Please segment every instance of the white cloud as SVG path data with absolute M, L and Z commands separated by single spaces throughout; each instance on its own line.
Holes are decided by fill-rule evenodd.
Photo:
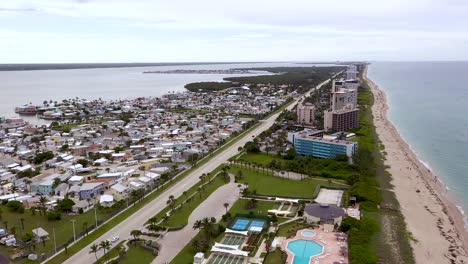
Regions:
M 258 60 L 296 60 L 372 59 L 415 60 L 453 58 L 468 59 L 468 33 L 468 18 L 464 13 L 468 7 L 465 0 L 400 0 L 386 1 L 364 0 L 332 0 L 322 1 L 300 0 L 280 1 L 264 0 L 250 1 L 246 0 L 228 1 L 201 0 L 197 1 L 183 0 L 164 1 L 159 0 L 1 0 L 0 8 L 0 62 L 83 61 L 117 61 Z

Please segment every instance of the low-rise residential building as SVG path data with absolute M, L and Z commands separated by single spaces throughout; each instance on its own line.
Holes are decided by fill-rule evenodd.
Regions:
M 96 182 L 92 183 L 84 183 L 80 188 L 79 193 L 80 199 L 95 198 L 98 194 L 102 193 L 101 192 L 104 188 L 104 183 L 102 182 Z
M 53 193 L 54 193 L 54 180 L 48 179 L 50 180 L 45 180 L 38 183 L 32 184 L 31 185 L 31 192 L 33 193 L 37 193 L 41 195 L 49 195 Z
M 113 185 L 110 187 L 111 193 L 116 201 L 119 201 L 123 199 L 127 199 L 128 197 L 128 188 L 124 186 L 121 184 L 118 183 Z

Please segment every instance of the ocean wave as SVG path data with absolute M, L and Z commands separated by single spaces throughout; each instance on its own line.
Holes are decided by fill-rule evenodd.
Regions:
M 465 215 L 465 211 L 464 211 L 462 206 L 458 205 L 456 205 L 456 207 L 459 211 L 463 217 L 464 225 L 465 230 L 468 230 L 468 219 Z

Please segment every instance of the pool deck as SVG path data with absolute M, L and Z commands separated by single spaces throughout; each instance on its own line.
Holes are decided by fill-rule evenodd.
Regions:
M 286 264 L 293 264 L 294 254 L 287 249 L 288 243 L 292 241 L 299 240 L 304 240 L 315 241 L 323 247 L 323 252 L 310 258 L 309 264 L 325 264 L 323 263 L 329 264 L 337 262 L 340 263 L 348 263 L 347 255 L 343 256 L 340 251 L 341 247 L 347 247 L 347 242 L 338 241 L 335 232 L 323 232 L 323 226 L 320 226 L 320 228 L 314 229 L 309 228 L 305 229 L 298 230 L 295 236 L 284 240 L 281 246 L 282 250 L 287 253 L 288 257 L 287 256 Z M 305 231 L 310 231 L 315 233 L 315 236 L 305 236 L 301 233 Z

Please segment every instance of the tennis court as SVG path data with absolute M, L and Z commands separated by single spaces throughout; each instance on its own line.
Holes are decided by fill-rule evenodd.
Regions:
M 245 239 L 245 237 L 241 236 L 225 235 L 225 236 L 221 242 L 222 244 L 231 245 L 242 245 Z
M 243 231 L 247 229 L 248 223 L 249 225 L 250 220 L 244 219 L 237 219 L 233 226 L 232 225 L 232 229 L 237 230 Z
M 250 225 L 250 227 L 263 227 L 265 223 L 264 221 L 252 221 Z
M 240 256 L 234 256 L 218 254 L 213 254 L 209 261 L 208 260 L 208 264 L 240 264 L 244 263 L 244 257 Z

